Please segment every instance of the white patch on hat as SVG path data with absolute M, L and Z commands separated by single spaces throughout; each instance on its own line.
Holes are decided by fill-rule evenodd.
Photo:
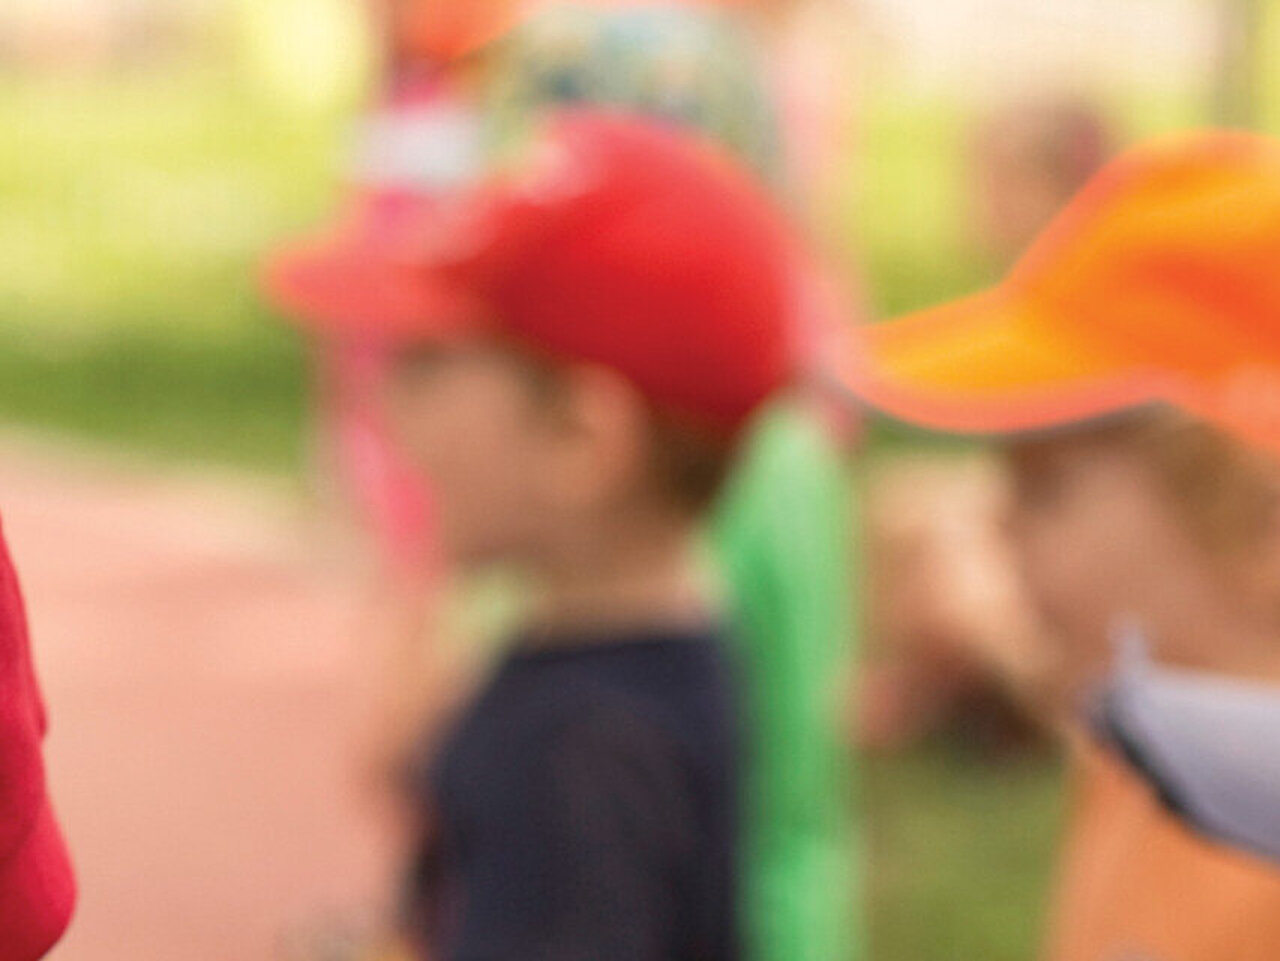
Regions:
M 351 177 L 357 185 L 387 188 L 397 187 L 439 194 L 468 183 L 480 169 L 484 155 L 482 126 L 475 112 L 459 105 L 440 103 L 428 106 L 384 111 L 366 120 L 358 129 Z

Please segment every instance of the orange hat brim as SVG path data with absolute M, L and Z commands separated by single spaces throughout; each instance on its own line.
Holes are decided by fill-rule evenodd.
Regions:
M 1028 432 L 1096 418 L 1152 402 L 1166 396 L 1159 376 L 1063 333 L 1070 325 L 1046 322 L 1042 307 L 1006 288 L 998 288 L 933 309 L 857 329 L 844 372 L 848 386 L 867 403 L 898 419 L 932 429 L 956 433 L 993 434 Z

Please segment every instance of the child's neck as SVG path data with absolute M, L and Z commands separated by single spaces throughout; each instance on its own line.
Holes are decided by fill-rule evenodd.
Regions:
M 548 643 L 589 635 L 594 636 L 705 625 L 709 619 L 709 606 L 694 561 L 693 534 L 685 528 L 646 533 L 600 550 L 583 550 L 544 567 L 542 599 L 531 621 L 531 644 L 543 638 Z

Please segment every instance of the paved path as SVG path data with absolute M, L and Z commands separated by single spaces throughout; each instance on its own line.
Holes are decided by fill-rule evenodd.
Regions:
M 331 914 L 377 903 L 387 869 L 386 843 L 357 784 L 354 746 L 364 712 L 351 678 L 358 673 L 359 576 L 316 559 L 316 544 L 295 498 L 249 482 L 196 480 L 41 453 L 0 441 L 0 508 L 28 598 L 38 660 L 54 723 L 47 755 L 55 796 L 78 863 L 83 896 L 76 923 L 53 961 L 261 961 L 284 957 L 282 938 Z

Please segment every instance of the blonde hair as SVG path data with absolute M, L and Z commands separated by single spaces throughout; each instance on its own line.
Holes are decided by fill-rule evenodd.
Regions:
M 1100 429 L 1099 439 L 1124 445 L 1136 453 L 1150 471 L 1197 542 L 1214 551 L 1235 553 L 1255 545 L 1260 532 L 1269 528 L 1280 505 L 1280 467 L 1272 458 L 1211 424 L 1174 411 L 1163 411 L 1124 420 Z

